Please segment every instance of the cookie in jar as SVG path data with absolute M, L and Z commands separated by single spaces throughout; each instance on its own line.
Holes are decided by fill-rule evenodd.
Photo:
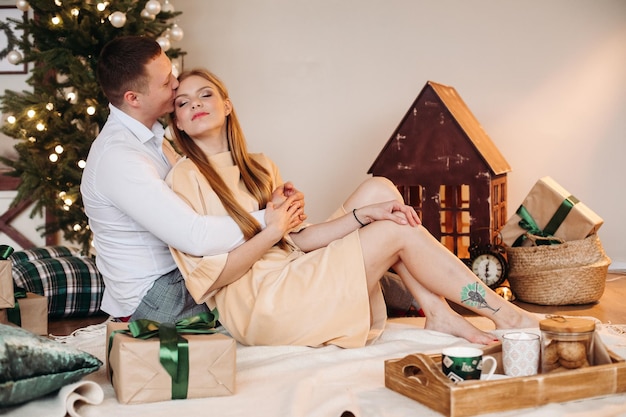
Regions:
M 573 370 L 593 365 L 593 346 L 595 327 L 595 321 L 587 319 L 573 317 L 553 316 L 549 316 L 540 322 L 540 329 L 542 333 L 541 372 L 546 373 Z

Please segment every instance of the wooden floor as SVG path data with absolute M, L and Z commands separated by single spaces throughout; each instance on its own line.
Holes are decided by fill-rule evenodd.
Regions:
M 566 315 L 575 316 L 589 316 L 597 318 L 603 323 L 626 324 L 626 274 L 621 273 L 619 274 L 609 273 L 607 277 L 606 287 L 604 293 L 599 302 L 592 304 L 572 306 L 543 306 L 515 301 L 516 304 L 529 311 L 537 313 Z M 74 319 L 50 320 L 48 332 L 53 335 L 67 335 L 76 329 L 89 325 L 101 323 L 107 319 L 107 316 L 96 316 L 88 318 Z M 464 314 L 473 314 L 466 311 L 460 311 Z

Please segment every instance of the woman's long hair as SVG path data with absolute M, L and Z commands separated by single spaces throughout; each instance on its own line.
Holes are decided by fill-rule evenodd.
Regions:
M 240 205 L 221 177 L 215 170 L 204 153 L 190 137 L 187 133 L 177 128 L 175 112 L 171 112 L 170 117 L 170 128 L 174 135 L 174 140 L 180 151 L 194 163 L 207 180 L 228 213 L 239 226 L 246 240 L 261 231 L 261 227 L 257 220 Z M 270 173 L 248 154 L 246 142 L 235 111 L 234 107 L 226 118 L 226 128 L 228 145 L 235 163 L 239 168 L 241 177 L 247 189 L 257 199 L 260 209 L 264 209 L 271 199 L 272 191 L 276 185 L 272 183 Z M 193 69 L 182 73 L 178 78 L 180 82 L 191 76 L 199 76 L 214 84 L 218 92 L 225 101 L 228 97 L 228 92 L 224 85 L 219 78 L 207 70 L 203 69 Z

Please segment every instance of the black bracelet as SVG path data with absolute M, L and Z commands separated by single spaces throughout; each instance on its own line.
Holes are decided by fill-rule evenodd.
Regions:
M 361 226 L 361 227 L 365 227 L 367 224 L 362 223 L 359 219 L 356 214 L 356 207 L 352 212 L 354 217 L 356 220 Z

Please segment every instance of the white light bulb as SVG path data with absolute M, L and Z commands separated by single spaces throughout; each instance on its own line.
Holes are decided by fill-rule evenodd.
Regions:
M 79 160 L 77 164 L 79 168 L 84 169 L 86 166 L 86 161 L 84 160 Z
M 14 124 L 16 122 L 16 118 L 12 115 L 7 117 L 7 122 L 10 124 Z
M 55 148 L 55 152 L 58 154 L 60 154 L 64 152 L 64 149 L 62 145 L 57 145 Z
M 27 111 L 27 115 L 29 118 L 33 118 L 36 114 L 35 110 L 31 109 Z
M 49 155 L 49 160 L 54 163 L 58 161 L 59 157 L 57 154 L 54 153 Z
M 44 131 L 45 129 L 45 125 L 41 122 L 40 122 L 36 125 L 36 129 L 39 131 Z
M 96 111 L 96 108 L 93 106 L 89 106 L 86 111 L 88 115 L 94 115 Z

